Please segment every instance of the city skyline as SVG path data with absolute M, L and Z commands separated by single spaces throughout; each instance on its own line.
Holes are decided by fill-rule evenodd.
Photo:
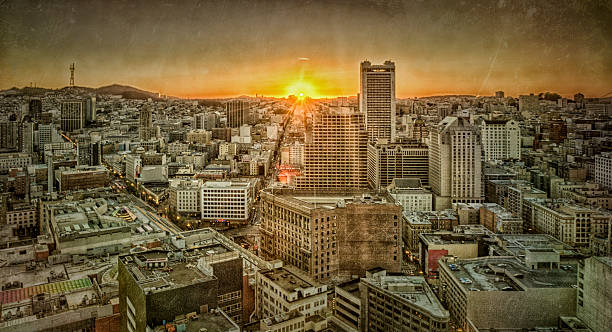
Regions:
M 280 98 L 299 91 L 316 98 L 355 95 L 359 90 L 358 64 L 365 59 L 377 64 L 389 59 L 397 64 L 397 98 L 452 94 L 491 95 L 499 89 L 512 96 L 550 91 L 568 97 L 578 92 L 594 98 L 609 95 L 612 75 L 611 50 L 608 39 L 610 7 L 601 2 L 576 2 L 557 7 L 552 0 L 535 3 L 499 1 L 495 3 L 481 2 L 436 4 L 397 2 L 337 2 L 332 5 L 317 1 L 304 4 L 296 2 L 195 2 L 179 5 L 163 3 L 146 7 L 143 3 L 58 3 L 6 1 L 0 5 L 0 44 L 3 50 L 0 54 L 0 89 L 33 85 L 58 89 L 69 84 L 69 64 L 76 62 L 75 85 L 97 87 L 115 83 L 135 86 L 144 90 L 185 98 L 217 98 L 256 94 Z

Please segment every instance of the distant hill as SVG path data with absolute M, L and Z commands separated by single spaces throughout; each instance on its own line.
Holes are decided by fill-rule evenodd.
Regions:
M 101 94 L 122 95 L 123 98 L 130 99 L 145 99 L 149 98 L 158 99 L 159 95 L 155 93 L 139 89 L 134 87 L 116 84 L 105 86 L 95 89 L 95 93 Z
M 58 89 L 52 89 L 37 87 L 27 87 L 19 88 L 15 87 L 1 91 L 0 90 L 0 95 L 15 95 L 36 96 L 43 95 L 46 93 L 55 91 L 64 92 L 71 91 L 81 93 L 93 93 L 101 95 L 120 95 L 124 98 L 129 99 L 145 99 L 150 98 L 155 99 L 159 99 L 159 94 L 139 89 L 134 87 L 116 84 L 96 88 L 77 86 L 72 87 L 68 86 Z M 168 97 L 172 99 L 176 97 Z

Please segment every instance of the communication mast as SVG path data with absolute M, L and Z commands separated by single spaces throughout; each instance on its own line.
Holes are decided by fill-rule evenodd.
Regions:
M 76 64 L 72 63 L 69 68 L 70 70 L 70 84 L 69 84 L 72 88 L 74 85 L 74 75 L 75 65 Z

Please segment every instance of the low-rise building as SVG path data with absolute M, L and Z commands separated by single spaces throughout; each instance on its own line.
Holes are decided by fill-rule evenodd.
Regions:
M 59 169 L 56 174 L 59 173 L 57 177 L 59 185 L 59 191 L 88 189 L 108 186 L 110 182 L 109 171 L 103 166 L 78 166 L 73 169 Z
M 249 196 L 251 182 L 212 181 L 207 181 L 200 187 L 201 211 L 201 218 L 210 221 L 225 221 L 241 223 L 246 223 L 251 215 L 251 200 Z
M 560 316 L 573 316 L 576 311 L 576 284 L 577 280 L 575 267 L 560 269 L 558 265 L 540 261 L 538 268 L 534 268 L 513 257 L 482 257 L 470 259 L 461 259 L 453 257 L 444 257 L 439 264 L 440 278 L 439 297 L 446 304 L 451 316 L 465 332 L 493 329 L 532 329 L 538 327 L 554 327 L 558 326 Z M 524 310 L 527 308 L 537 308 L 537 310 Z
M 327 310 L 327 286 L 300 274 L 297 270 L 287 267 L 282 267 L 274 269 L 258 271 L 256 275 L 256 284 L 255 301 L 256 315 L 261 319 L 275 317 L 284 313 L 296 311 L 304 315 L 305 324 L 303 330 L 313 329 L 314 325 L 321 326 L 317 323 L 324 317 Z
M 483 203 L 480 207 L 480 224 L 485 226 L 488 229 L 493 232 L 501 234 L 523 234 L 523 222 L 521 218 L 513 215 L 502 207 L 495 203 Z
M 388 276 L 384 275 L 369 276 L 361 279 L 360 285 L 361 307 L 361 331 L 448 331 L 450 320 L 450 314 L 442 305 L 426 283 L 425 278 L 417 276 Z
M 416 178 L 395 178 L 387 188 L 387 190 L 391 196 L 395 198 L 402 206 L 404 212 L 409 211 L 433 211 L 433 194 L 431 191 L 427 190 L 422 187 L 420 179 Z

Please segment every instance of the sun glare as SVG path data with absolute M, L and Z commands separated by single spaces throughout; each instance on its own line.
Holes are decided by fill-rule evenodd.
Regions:
M 316 90 L 314 86 L 310 83 L 304 81 L 300 81 L 293 84 L 287 88 L 287 95 L 295 95 L 298 99 L 303 100 L 308 97 L 316 97 Z

